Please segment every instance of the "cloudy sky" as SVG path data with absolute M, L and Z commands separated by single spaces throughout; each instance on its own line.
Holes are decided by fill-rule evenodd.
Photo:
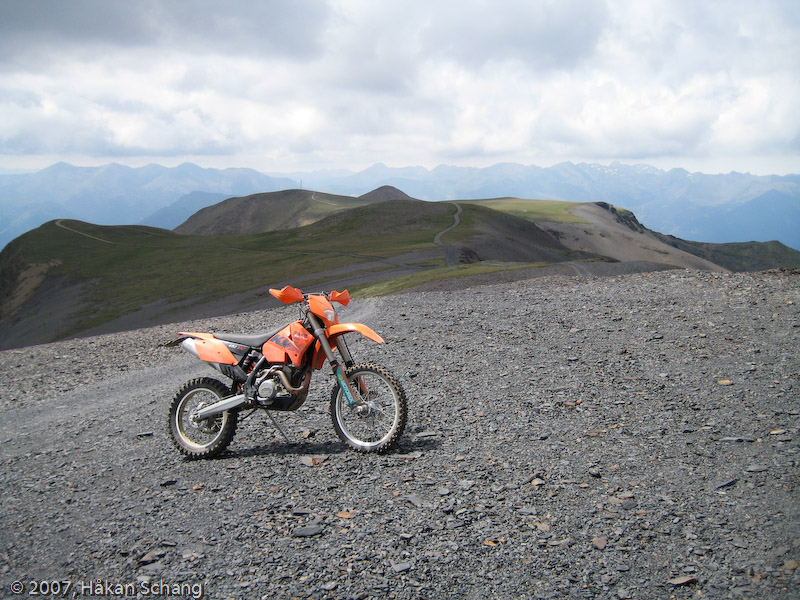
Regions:
M 170 166 L 189 160 L 206 167 L 251 167 L 266 172 L 307 171 L 322 168 L 363 169 L 377 162 L 398 166 L 449 164 L 482 167 L 506 161 L 547 166 L 563 161 L 646 163 L 709 172 L 800 173 L 800 3 L 796 0 L 326 0 L 0 0 L 0 168 L 40 168 L 61 160 L 80 165 L 158 163 Z

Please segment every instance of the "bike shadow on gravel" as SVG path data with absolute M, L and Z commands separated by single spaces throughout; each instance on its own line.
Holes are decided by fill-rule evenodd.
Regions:
M 299 440 L 289 442 L 277 440 L 248 447 L 229 449 L 219 456 L 207 460 L 231 460 L 264 456 L 291 456 L 322 455 L 331 456 L 335 455 L 356 454 L 356 452 L 347 447 L 343 443 L 331 440 L 321 441 Z M 379 456 L 390 458 L 404 459 L 416 453 L 423 453 L 437 450 L 442 445 L 441 441 L 434 438 L 421 438 L 417 439 L 402 440 L 397 447 L 387 453 Z

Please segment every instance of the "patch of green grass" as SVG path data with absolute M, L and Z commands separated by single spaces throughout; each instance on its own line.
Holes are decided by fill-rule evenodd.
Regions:
M 572 210 L 583 203 L 548 200 L 509 198 L 498 198 L 476 201 L 468 200 L 461 203 L 466 204 L 474 204 L 487 207 L 535 222 L 540 222 L 544 221 L 566 223 L 585 223 L 586 221 L 574 215 Z
M 459 278 L 508 270 L 515 270 L 536 267 L 545 267 L 550 263 L 527 263 L 515 265 L 496 266 L 477 264 L 462 265 L 428 270 L 413 274 L 373 283 L 350 287 L 351 294 L 355 297 L 367 297 L 380 296 L 395 293 L 433 281 L 444 279 Z
M 346 212 L 333 215 L 306 227 L 286 232 L 305 248 L 314 247 L 322 250 L 347 252 L 386 257 L 434 247 L 433 238 L 437 232 L 451 224 L 454 208 L 448 204 L 417 201 L 394 200 L 390 202 L 366 205 Z
M 442 241 L 452 244 L 462 242 L 466 242 L 475 236 L 481 234 L 480 226 L 488 222 L 492 222 L 496 221 L 498 216 L 503 217 L 501 211 L 492 215 L 492 210 L 475 203 L 460 203 L 462 207 L 462 212 L 460 216 L 460 224 L 456 227 L 448 232 L 442 237 Z M 445 227 L 451 224 L 456 211 L 455 203 L 442 203 L 452 207 L 450 221 Z

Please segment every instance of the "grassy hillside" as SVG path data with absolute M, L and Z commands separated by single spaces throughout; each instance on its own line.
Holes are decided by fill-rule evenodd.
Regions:
M 451 278 L 480 272 L 487 267 L 447 268 L 447 264 L 466 244 L 478 249 L 479 258 L 495 262 L 514 261 L 514 265 L 491 265 L 490 269 L 537 265 L 577 257 L 528 221 L 476 205 L 464 205 L 460 225 L 435 241 L 438 234 L 451 227 L 458 209 L 454 203 L 395 199 L 334 212 L 311 224 L 297 228 L 238 235 L 188 235 L 145 226 L 102 226 L 71 220 L 52 221 L 18 238 L 0 257 L 0 335 L 8 340 L 41 341 L 68 337 L 122 318 L 129 328 L 178 319 L 167 316 L 194 307 L 215 306 L 216 314 L 241 310 L 240 306 L 263 306 L 266 287 L 289 283 L 303 287 L 322 287 L 333 278 L 348 285 L 399 278 L 392 290 L 439 278 Z M 330 196 L 315 194 L 315 202 L 329 201 Z M 512 254 L 504 244 L 515 246 Z
M 214 236 L 189 236 L 145 226 L 101 226 L 75 221 L 52 221 L 20 237 L 0 257 L 0 316 L 13 322 L 15 312 L 34 296 L 45 281 L 61 281 L 61 287 L 83 285 L 82 296 L 87 309 L 76 316 L 60 335 L 67 335 L 113 319 L 153 302 L 175 303 L 188 300 L 198 303 L 281 282 L 294 282 L 308 274 L 324 272 L 347 265 L 357 270 L 358 264 L 434 247 L 433 236 L 452 221 L 453 205 L 408 201 L 394 201 L 384 204 L 363 206 L 343 214 L 337 214 L 301 228 L 250 235 Z
M 226 235 L 247 234 L 296 228 L 318 221 L 326 216 L 374 202 L 372 198 L 366 195 L 359 198 L 329 194 L 305 190 L 295 189 L 226 199 L 219 203 L 200 210 L 174 230 L 179 233 L 197 235 Z
M 719 244 L 688 241 L 649 230 L 638 222 L 637 217 L 630 211 L 601 202 L 597 204 L 612 213 L 616 221 L 637 232 L 646 233 L 663 243 L 708 261 L 732 271 L 755 271 L 781 267 L 792 268 L 800 268 L 800 252 L 779 242 L 752 242 Z M 550 222 L 572 224 L 587 222 L 574 215 L 573 210 L 584 203 L 513 198 L 499 198 L 468 202 L 517 216 L 535 222 Z
M 476 204 L 513 215 L 534 222 L 546 222 L 579 223 L 584 221 L 570 212 L 573 208 L 582 203 L 547 200 L 512 198 L 498 198 L 482 200 L 467 200 L 462 203 Z
M 359 252 L 380 256 L 391 256 L 427 247 L 433 247 L 434 234 L 450 225 L 455 208 L 451 203 L 426 202 L 417 200 L 393 200 L 386 202 L 366 205 L 344 212 L 331 215 L 309 226 L 290 232 L 280 233 L 281 236 L 291 240 L 296 235 L 306 243 L 315 243 L 322 249 L 334 249 L 345 252 Z
M 682 240 L 678 238 L 654 232 L 655 235 L 665 243 L 715 263 L 732 271 L 754 271 L 782 267 L 794 269 L 800 268 L 800 252 L 777 241 L 767 242 L 742 242 L 718 244 L 697 242 Z

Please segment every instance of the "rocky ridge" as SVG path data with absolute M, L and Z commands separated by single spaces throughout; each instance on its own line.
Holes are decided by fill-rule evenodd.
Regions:
M 140 595 L 157 584 L 199 586 L 209 598 L 796 598 L 800 593 L 800 393 L 800 278 L 782 273 L 726 274 L 686 270 L 599 278 L 562 276 L 355 301 L 340 312 L 344 321 L 365 321 L 387 338 L 384 346 L 353 341 L 356 357 L 385 364 L 398 375 L 410 399 L 410 423 L 396 453 L 362 457 L 344 449 L 335 436 L 326 410 L 331 381 L 319 373 L 303 410 L 276 418 L 295 442 L 287 444 L 260 414 L 243 422 L 228 455 L 214 461 L 186 462 L 171 446 L 164 427 L 168 399 L 185 379 L 215 373 L 189 356 L 157 346 L 180 329 L 255 331 L 295 318 L 291 307 L 0 352 L 0 402 L 6 411 L 0 430 L 0 517 L 0 588 L 7 597 L 12 583 L 47 579 L 137 586 Z

